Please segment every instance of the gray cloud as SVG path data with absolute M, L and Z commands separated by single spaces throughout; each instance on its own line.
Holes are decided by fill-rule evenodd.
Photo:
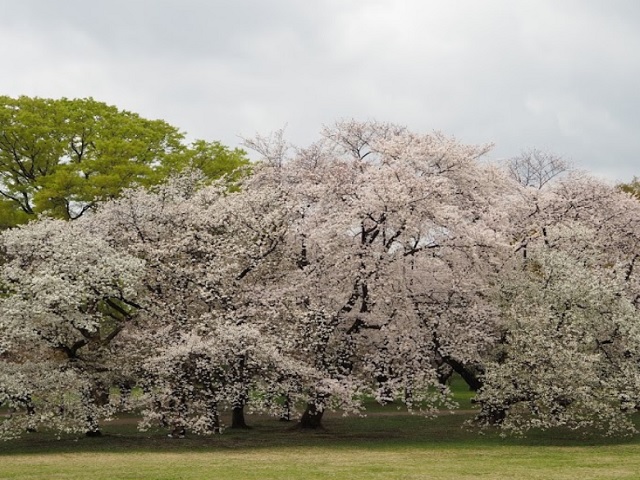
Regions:
M 341 117 L 374 118 L 399 122 L 417 130 L 439 129 L 470 143 L 496 142 L 493 158 L 508 157 L 534 145 L 571 158 L 580 167 L 613 180 L 625 180 L 640 172 L 637 156 L 640 149 L 640 98 L 636 86 L 640 71 L 640 2 L 621 0 L 514 1 L 500 0 L 441 2 L 421 0 L 319 0 L 315 2 L 241 0 L 229 1 L 183 0 L 139 1 L 23 0 L 6 7 L 0 22 L 0 54 L 8 67 L 0 78 L 0 92 L 12 95 L 89 96 L 175 124 L 196 137 L 218 139 L 235 147 L 239 134 L 267 133 L 288 124 L 287 132 L 294 143 L 312 142 L 321 125 Z

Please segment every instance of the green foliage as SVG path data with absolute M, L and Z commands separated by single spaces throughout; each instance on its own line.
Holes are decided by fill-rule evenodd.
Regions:
M 33 216 L 18 208 L 15 202 L 6 198 L 0 198 L 0 231 L 17 225 L 25 223 Z
M 185 150 L 183 155 L 168 158 L 156 171 L 157 175 L 154 181 L 158 183 L 170 175 L 178 172 L 188 167 L 200 170 L 207 179 L 215 179 L 227 175 L 231 181 L 238 180 L 246 171 L 243 169 L 248 166 L 248 162 L 245 152 L 239 149 L 232 150 L 218 142 L 209 142 L 202 140 L 196 140 Z
M 123 189 L 135 185 L 149 186 L 163 182 L 168 176 L 189 168 L 200 168 L 209 180 L 230 173 L 248 163 L 244 150 L 231 150 L 217 142 L 196 141 L 189 145 L 185 143 L 183 134 L 176 128 L 161 120 L 148 120 L 138 115 L 91 99 L 52 99 L 0 96 L 0 196 L 0 227 L 5 228 L 23 223 L 43 212 L 58 218 L 71 219 L 76 218 L 99 202 L 118 196 Z
M 638 177 L 634 177 L 632 181 L 628 183 L 622 183 L 617 186 L 622 191 L 630 194 L 634 196 L 640 200 L 640 180 Z

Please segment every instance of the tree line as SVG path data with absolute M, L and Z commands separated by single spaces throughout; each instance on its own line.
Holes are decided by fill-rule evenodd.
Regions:
M 248 171 L 244 153 L 219 146 L 205 154 L 194 145 L 168 150 L 172 161 L 149 161 L 148 182 L 125 182 L 105 197 L 66 196 L 66 203 L 81 216 L 51 208 L 50 213 L 0 235 L 3 262 L 0 274 L 0 400 L 12 413 L 0 423 L 0 436 L 10 438 L 39 427 L 98 435 L 103 420 L 125 409 L 141 412 L 140 427 L 165 426 L 173 435 L 217 433 L 221 430 L 220 412 L 231 412 L 232 427 L 246 427 L 246 409 L 265 411 L 287 419 L 296 417 L 301 427 L 318 428 L 327 409 L 361 412 L 366 396 L 383 403 L 398 401 L 427 414 L 456 407 L 446 381 L 458 373 L 476 393 L 478 426 L 494 426 L 519 434 L 531 428 L 598 428 L 606 433 L 635 433 L 631 416 L 638 408 L 640 346 L 638 253 L 640 204 L 631 194 L 571 169 L 560 158 L 533 149 L 503 166 L 481 161 L 491 147 L 466 145 L 439 133 L 420 134 L 391 123 L 340 121 L 322 130 L 319 141 L 305 147 L 289 146 L 281 132 L 245 142 L 261 157 Z M 49 180 L 27 185 L 4 177 L 6 197 L 16 212 L 24 199 L 46 212 Z M 0 146 L 5 166 L 16 160 Z M 139 160 L 135 155 L 117 160 L 127 166 Z M 84 168 L 78 166 L 73 175 L 85 183 Z M 68 158 L 50 171 L 67 171 Z M 77 140 L 67 135 L 62 142 L 70 147 Z

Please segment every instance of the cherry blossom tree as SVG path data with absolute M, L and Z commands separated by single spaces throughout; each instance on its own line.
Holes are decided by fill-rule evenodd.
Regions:
M 487 358 L 481 393 L 477 399 L 484 409 L 479 419 L 484 423 L 496 423 L 509 431 L 520 433 L 534 427 L 548 428 L 562 425 L 577 428 L 595 426 L 610 433 L 634 431 L 629 416 L 636 408 L 635 400 L 639 392 L 636 372 L 638 363 L 638 307 L 637 248 L 640 231 L 640 209 L 636 201 L 611 186 L 584 175 L 574 174 L 543 190 L 525 188 L 519 214 L 514 210 L 513 224 L 516 228 L 513 256 L 500 272 L 496 301 L 501 309 L 501 342 L 497 344 L 492 358 Z
M 108 387 L 127 381 L 142 388 L 143 395 L 130 398 L 143 412 L 142 429 L 159 423 L 179 437 L 187 431 L 208 434 L 222 430 L 221 412 L 231 411 L 231 427 L 246 428 L 245 410 L 287 411 L 304 402 L 300 427 L 318 428 L 327 409 L 359 412 L 364 393 L 383 403 L 398 400 L 429 415 L 454 406 L 445 380 L 455 371 L 478 393 L 479 421 L 515 432 L 565 425 L 574 428 L 595 425 L 611 432 L 632 431 L 629 414 L 635 410 L 638 387 L 640 278 L 637 273 L 640 205 L 634 198 L 585 175 L 573 173 L 553 179 L 556 165 L 540 161 L 537 181 L 523 181 L 511 171 L 480 160 L 491 146 L 468 146 L 439 133 L 418 134 L 392 123 L 343 121 L 322 130 L 320 140 L 302 149 L 287 145 L 282 132 L 247 142 L 263 157 L 248 177 L 235 176 L 211 183 L 194 170 L 151 189 L 130 189 L 71 224 L 47 219 L 2 234 L 4 296 L 0 301 L 0 401 L 10 405 L 14 416 L 1 424 L 3 437 L 44 424 L 61 431 L 99 431 L 97 422 L 117 408 L 104 394 Z
M 139 307 L 136 302 L 139 273 L 145 267 L 142 261 L 113 248 L 91 230 L 84 220 L 71 224 L 57 220 L 43 220 L 24 227 L 3 232 L 0 238 L 4 263 L 0 274 L 4 294 L 0 300 L 0 331 L 3 338 L 0 381 L 0 401 L 12 409 L 12 417 L 1 424 L 1 436 L 12 436 L 26 426 L 32 430 L 39 425 L 65 431 L 81 431 L 99 435 L 98 420 L 110 414 L 107 396 L 108 388 L 117 380 L 114 366 L 118 363 L 111 353 L 111 343 L 136 313 Z
M 446 387 L 441 385 L 439 370 L 445 362 L 459 367 L 476 359 L 494 333 L 491 329 L 492 308 L 483 296 L 486 286 L 485 271 L 494 267 L 481 259 L 490 257 L 489 251 L 507 244 L 497 227 L 503 219 L 493 207 L 518 186 L 495 168 L 482 165 L 477 161 L 490 147 L 466 146 L 441 134 L 417 135 L 395 124 L 344 122 L 323 131 L 323 139 L 305 149 L 285 149 L 279 135 L 271 147 L 267 142 L 255 142 L 267 161 L 280 171 L 277 181 L 290 185 L 292 201 L 299 215 L 292 227 L 291 241 L 298 268 L 290 273 L 299 292 L 291 291 L 304 316 L 292 327 L 299 330 L 300 350 L 305 351 L 327 378 L 341 382 L 355 393 L 372 390 L 382 402 L 400 397 L 410 406 L 420 406 L 428 410 L 448 404 Z M 302 419 L 302 426 L 318 427 L 329 396 L 324 392 L 315 392 Z
M 280 288 L 288 259 L 284 237 L 289 227 L 290 212 L 286 193 L 265 180 L 267 173 L 259 170 L 243 183 L 241 192 L 229 190 L 226 181 L 199 189 L 197 176 L 183 177 L 155 191 L 132 190 L 120 199 L 106 204 L 92 219 L 108 241 L 145 261 L 144 296 L 144 311 L 138 316 L 135 328 L 131 328 L 120 339 L 123 350 L 134 344 L 138 353 L 133 355 L 132 362 L 148 394 L 147 418 L 163 419 L 179 432 L 184 428 L 203 432 L 201 395 L 216 412 L 208 412 L 211 431 L 217 429 L 218 410 L 230 404 L 232 411 L 232 427 L 246 428 L 243 412 L 252 392 L 261 391 L 251 402 L 253 407 L 273 407 L 273 400 L 286 384 L 296 384 L 285 393 L 292 398 L 310 372 L 300 357 L 293 354 L 280 318 L 288 312 L 274 294 L 276 284 Z M 158 365 L 175 364 L 174 375 L 163 374 Z M 196 383 L 202 387 L 196 396 L 194 389 Z M 268 368 L 257 360 L 268 363 Z
M 487 363 L 483 389 L 477 399 L 483 407 L 482 420 L 488 423 L 497 423 L 506 431 L 522 433 L 531 428 L 547 428 L 564 425 L 573 428 L 596 427 L 609 433 L 635 432 L 630 414 L 635 412 L 640 385 L 637 374 L 637 367 L 640 360 L 640 313 L 624 294 L 624 286 L 590 264 L 584 264 L 564 252 L 553 251 L 531 252 L 524 272 L 520 271 L 514 278 L 505 277 L 502 294 L 505 328 L 505 339 L 495 360 Z
M 219 433 L 222 429 L 219 413 L 224 405 L 232 405 L 235 423 L 232 428 L 247 427 L 242 416 L 238 425 L 238 416 L 246 404 L 254 409 L 279 414 L 281 409 L 276 400 L 286 394 L 294 398 L 299 385 L 308 383 L 310 378 L 314 378 L 314 372 L 292 357 L 284 354 L 282 346 L 277 344 L 272 337 L 247 324 L 225 323 L 212 319 L 206 333 L 191 332 L 180 337 L 177 342 L 161 350 L 159 356 L 148 358 L 142 366 L 148 377 L 147 383 L 153 386 L 145 400 L 146 408 L 143 412 L 143 428 L 157 423 L 171 426 L 173 435 L 184 435 L 187 430 L 203 434 Z M 255 396 L 249 403 L 249 393 Z M 238 405 L 238 399 L 242 399 L 242 405 Z

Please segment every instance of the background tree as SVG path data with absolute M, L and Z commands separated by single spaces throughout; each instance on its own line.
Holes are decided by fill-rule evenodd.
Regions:
M 2 96 L 0 100 L 0 194 L 4 200 L 0 207 L 0 224 L 6 227 L 22 223 L 40 213 L 45 212 L 58 218 L 71 219 L 79 217 L 98 202 L 118 196 L 123 189 L 135 184 L 146 186 L 160 183 L 170 175 L 187 167 L 198 167 L 210 178 L 216 178 L 248 163 L 242 150 L 230 150 L 217 142 L 196 141 L 188 146 L 184 141 L 184 136 L 174 127 L 161 120 L 147 120 L 136 114 L 90 99 L 49 99 L 25 97 L 13 98 Z
M 628 193 L 639 199 L 640 199 L 640 179 L 634 177 L 632 181 L 628 183 L 619 183 L 618 188 L 622 191 Z
M 519 156 L 509 159 L 506 163 L 506 170 L 511 177 L 523 186 L 540 189 L 557 177 L 570 170 L 570 164 L 560 156 L 548 152 L 533 148 L 522 152 Z

